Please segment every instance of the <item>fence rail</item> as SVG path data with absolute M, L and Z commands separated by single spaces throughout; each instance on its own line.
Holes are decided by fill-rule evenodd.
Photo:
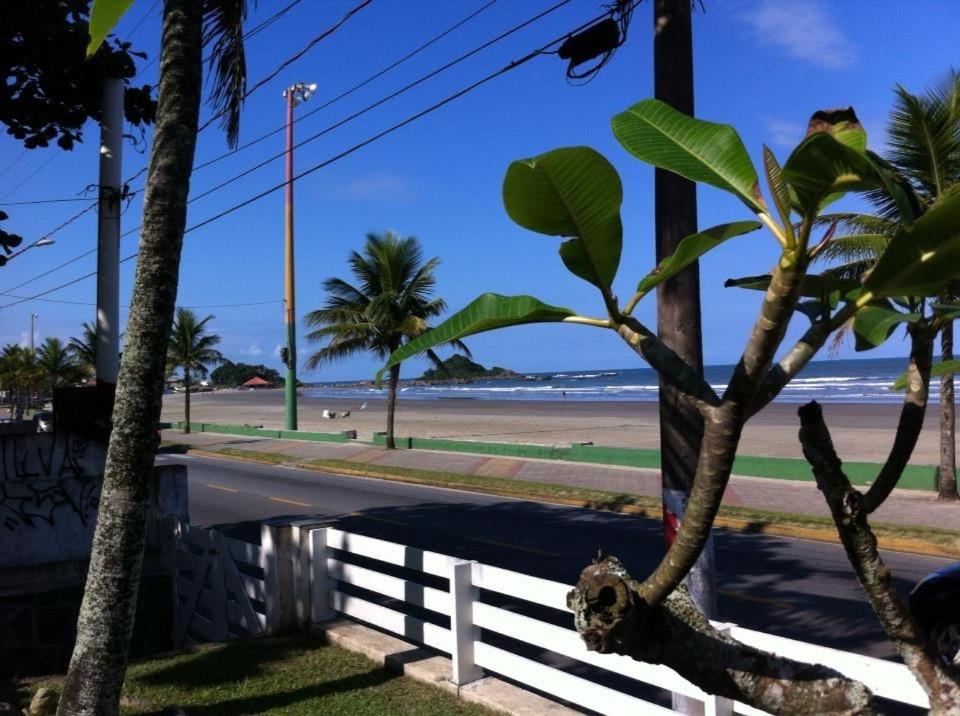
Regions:
M 704 713 L 719 716 L 762 714 L 747 705 L 709 695 L 667 667 L 638 662 L 627 657 L 589 652 L 575 630 L 559 623 L 573 624 L 566 601 L 569 585 L 305 521 L 286 525 L 264 524 L 260 546 L 237 542 L 209 530 L 182 527 L 182 565 L 187 575 L 176 582 L 189 596 L 180 612 L 190 618 L 188 631 L 192 638 L 214 640 L 233 637 L 230 624 L 252 625 L 249 633 L 275 632 L 283 628 L 321 622 L 341 614 L 452 655 L 451 681 L 461 685 L 480 678 L 485 670 L 570 703 L 603 714 L 673 712 L 648 698 L 663 700 L 664 692 L 678 693 L 704 703 Z M 904 665 L 766 634 L 734 625 L 715 623 L 716 628 L 745 643 L 799 661 L 824 664 L 866 684 L 878 696 L 911 706 L 928 707 L 926 695 Z M 638 688 L 617 690 L 617 676 L 635 681 Z M 221 585 L 196 573 L 214 574 L 227 574 Z M 223 565 L 228 558 L 233 561 L 235 580 Z M 225 598 L 227 607 L 217 612 L 217 600 Z M 214 552 L 205 555 L 198 545 Z

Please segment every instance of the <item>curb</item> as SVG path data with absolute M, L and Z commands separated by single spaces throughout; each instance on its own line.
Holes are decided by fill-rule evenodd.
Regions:
M 209 458 L 296 468 L 304 470 L 376 479 L 491 495 L 509 497 L 562 505 L 638 516 L 658 520 L 662 519 L 659 506 L 653 509 L 635 504 L 600 506 L 591 501 L 541 493 L 534 490 L 509 490 L 470 485 L 460 485 L 381 472 L 371 468 L 359 467 L 355 469 L 336 466 L 312 465 L 294 461 L 286 462 L 272 462 L 250 457 L 224 454 L 199 448 L 189 448 L 186 453 Z M 760 520 L 718 515 L 714 521 L 714 526 L 745 534 L 760 534 L 836 544 L 843 544 L 833 528 L 782 524 Z M 948 546 L 920 539 L 882 535 L 877 537 L 878 547 L 883 550 L 930 557 L 960 559 L 960 535 L 955 546 Z

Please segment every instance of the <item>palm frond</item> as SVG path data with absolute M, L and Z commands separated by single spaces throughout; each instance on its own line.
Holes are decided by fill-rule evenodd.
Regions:
M 863 261 L 875 262 L 886 248 L 890 241 L 890 237 L 882 234 L 865 233 L 867 234 L 850 234 L 838 237 L 828 242 L 821 253 L 817 255 L 817 260 L 837 260 L 846 262 Z
M 203 0 L 203 28 L 204 44 L 211 47 L 209 58 L 209 68 L 215 73 L 209 101 L 226 132 L 228 145 L 232 148 L 236 147 L 239 136 L 240 114 L 246 93 L 247 70 L 246 65 L 243 29 L 247 13 L 247 0 Z

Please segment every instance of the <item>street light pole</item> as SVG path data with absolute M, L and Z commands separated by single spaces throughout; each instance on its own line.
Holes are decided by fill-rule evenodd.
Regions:
M 0 266 L 2 266 L 16 257 L 35 247 L 42 247 L 51 245 L 55 243 L 55 240 L 51 239 L 41 239 L 36 241 L 22 249 L 13 253 L 8 256 L 4 256 L 0 253 Z
M 297 401 L 297 375 L 295 291 L 294 252 L 293 148 L 294 108 L 299 104 L 306 101 L 316 89 L 316 84 L 306 84 L 301 82 L 293 85 L 283 92 L 286 102 L 285 204 L 284 209 L 285 239 L 284 283 L 285 287 L 284 312 L 286 343 L 284 362 L 287 368 L 285 387 L 285 424 L 287 430 L 298 430 Z
M 30 351 L 32 355 L 35 349 L 35 321 L 39 316 L 35 313 L 31 313 L 30 338 Z

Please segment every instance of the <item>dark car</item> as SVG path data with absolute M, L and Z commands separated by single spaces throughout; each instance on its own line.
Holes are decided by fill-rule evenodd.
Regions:
M 910 595 L 909 602 L 910 610 L 928 638 L 928 642 L 944 664 L 960 668 L 960 561 L 935 571 L 919 582 Z

